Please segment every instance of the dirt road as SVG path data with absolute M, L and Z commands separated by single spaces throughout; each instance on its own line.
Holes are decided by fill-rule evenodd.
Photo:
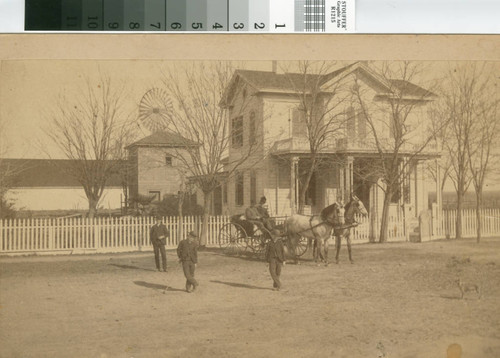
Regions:
M 184 278 L 173 251 L 168 252 L 169 273 L 155 272 L 151 253 L 67 257 L 0 258 L 0 357 L 301 357 L 350 357 L 433 358 L 446 357 L 446 348 L 453 343 L 461 344 L 464 358 L 500 357 L 500 239 L 486 239 L 479 246 L 471 240 L 424 243 L 370 244 L 354 246 L 355 264 L 349 265 L 344 247 L 339 265 L 317 266 L 307 256 L 301 265 L 286 265 L 282 275 L 284 289 L 279 292 L 271 291 L 272 283 L 264 262 L 240 257 L 227 257 L 214 250 L 200 251 L 197 277 L 201 285 L 197 293 L 184 293 Z M 469 291 L 462 300 L 456 281 L 457 277 L 481 287 L 481 296 Z

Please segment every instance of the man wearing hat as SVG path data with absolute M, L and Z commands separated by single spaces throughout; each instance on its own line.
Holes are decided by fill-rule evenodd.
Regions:
M 269 241 L 266 251 L 266 260 L 269 264 L 269 269 L 271 276 L 273 280 L 273 290 L 279 291 L 281 288 L 280 276 L 282 267 L 285 262 L 284 246 L 281 238 L 279 230 L 273 230 L 271 237 L 271 241 Z
M 260 199 L 258 204 L 247 208 L 245 212 L 245 218 L 249 221 L 253 223 L 262 229 L 263 227 L 270 231 L 273 230 L 274 226 L 270 218 L 266 205 L 267 198 L 263 195 Z
M 170 233 L 164 224 L 162 224 L 162 219 L 159 215 L 156 218 L 156 223 L 151 227 L 150 232 L 150 239 L 153 246 L 154 251 L 156 268 L 161 271 L 160 267 L 160 263 L 159 256 L 161 252 L 163 272 L 167 272 L 167 261 L 165 248 L 166 242 L 166 237 L 168 237 Z
M 198 285 L 199 285 L 195 278 L 195 270 L 197 262 L 197 254 L 198 238 L 194 231 L 191 231 L 188 235 L 187 239 L 182 240 L 179 244 L 177 250 L 177 254 L 182 264 L 184 275 L 186 279 L 186 291 L 189 293 L 195 291 Z

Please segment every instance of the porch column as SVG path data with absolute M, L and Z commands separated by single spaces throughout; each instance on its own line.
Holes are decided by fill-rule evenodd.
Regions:
M 297 173 L 299 158 L 297 157 L 292 157 L 290 163 L 290 199 L 291 213 L 293 214 L 297 213 L 297 198 L 298 196 Z
M 341 194 L 342 201 L 345 203 L 350 200 L 350 195 L 352 191 L 353 187 L 353 170 L 354 158 L 351 156 L 347 156 L 344 162 L 344 165 L 341 171 L 341 183 L 342 187 Z

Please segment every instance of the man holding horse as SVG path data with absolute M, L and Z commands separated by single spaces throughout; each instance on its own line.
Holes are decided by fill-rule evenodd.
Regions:
M 346 240 L 347 246 L 349 259 L 351 263 L 354 263 L 352 256 L 351 243 L 351 233 L 353 228 L 358 225 L 354 216 L 359 215 L 367 216 L 368 213 L 363 203 L 357 196 L 352 193 L 350 197 L 350 201 L 345 207 L 345 224 L 342 226 L 333 229 L 333 235 L 335 236 L 336 258 L 336 264 L 340 263 L 339 262 L 339 255 L 341 244 L 341 240 L 343 236 Z

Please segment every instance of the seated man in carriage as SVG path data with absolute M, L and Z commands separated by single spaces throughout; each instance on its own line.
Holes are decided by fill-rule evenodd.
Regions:
M 260 199 L 258 204 L 252 206 L 247 208 L 245 212 L 245 216 L 246 220 L 252 223 L 257 226 L 262 230 L 264 227 L 264 231 L 271 232 L 275 226 L 274 221 L 270 217 L 268 211 L 266 207 L 266 197 L 262 196 Z

